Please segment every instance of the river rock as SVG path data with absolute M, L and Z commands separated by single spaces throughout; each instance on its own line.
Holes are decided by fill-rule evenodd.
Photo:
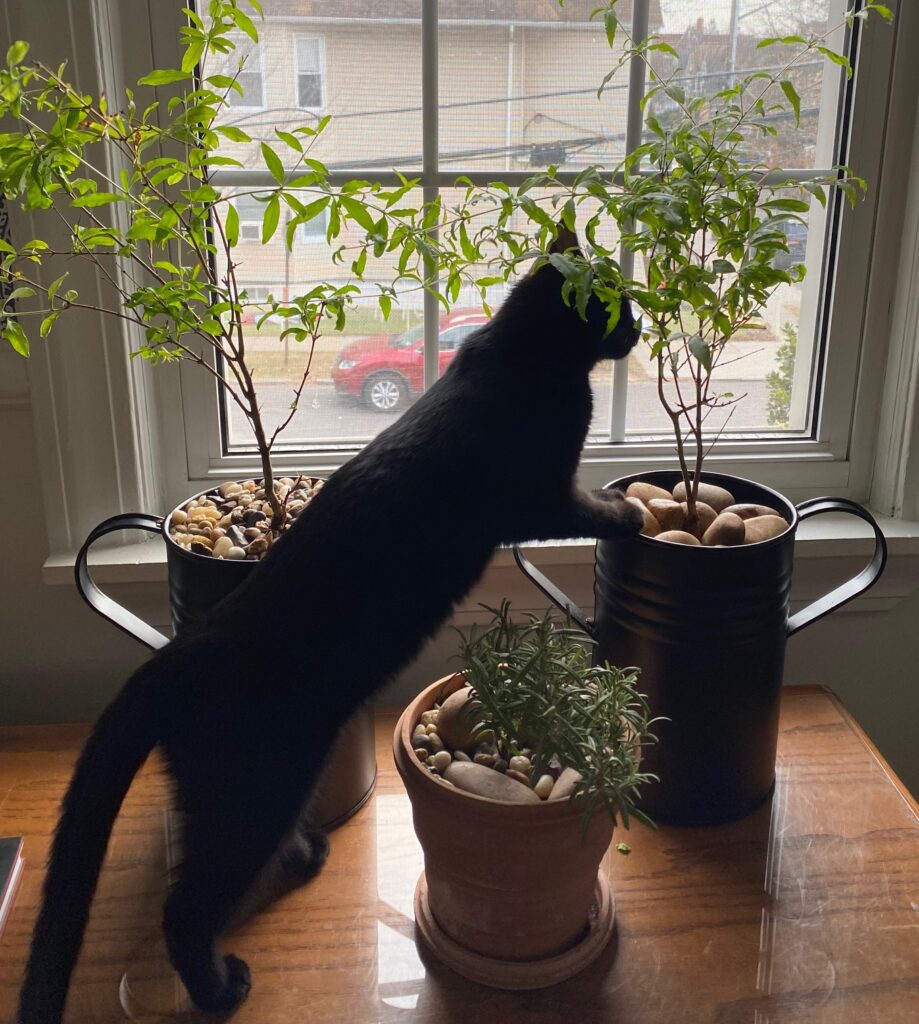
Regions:
M 644 526 L 642 527 L 641 534 L 647 536 L 656 536 L 661 530 L 660 524 L 647 507 L 639 498 L 632 496 L 628 496 L 625 500 L 639 508 L 643 514 L 644 522 Z
M 659 524 L 662 531 L 681 530 L 684 524 L 684 511 L 679 503 L 670 499 L 655 499 L 650 500 L 647 507 Z
M 441 773 L 451 764 L 453 759 L 449 751 L 443 750 L 431 755 L 428 759 L 428 763 Z
M 510 757 L 508 764 L 508 768 L 521 773 L 525 775 L 531 769 L 531 763 L 529 757 L 518 755 Z
M 717 514 L 711 506 L 701 501 L 696 501 L 697 520 L 698 518 L 697 526 L 692 530 L 688 531 L 701 538 L 716 519 Z M 688 521 L 688 502 L 681 502 L 680 506 L 683 511 L 684 521 Z
M 509 777 L 526 786 L 529 786 L 529 779 L 527 775 L 521 772 L 511 769 L 507 769 L 504 774 Z
M 776 515 L 765 515 L 745 520 L 745 543 L 749 544 L 769 540 L 785 532 L 789 525 L 784 518 Z
M 697 500 L 704 502 L 719 513 L 729 506 L 735 503 L 734 496 L 727 490 L 716 485 L 700 482 L 697 494 Z M 673 489 L 673 499 L 679 502 L 686 501 L 686 488 L 684 482 L 680 481 Z
M 213 555 L 216 557 L 225 557 L 229 551 L 233 546 L 232 540 L 226 536 L 222 536 L 215 541 L 213 549 Z
M 646 505 L 653 499 L 657 499 L 670 500 L 671 494 L 665 489 L 649 483 L 638 481 L 630 484 L 626 491 L 626 497 L 634 497 Z
M 444 778 L 460 789 L 478 796 L 514 803 L 540 803 L 540 798 L 527 786 L 506 775 L 498 773 L 487 767 L 474 763 L 453 761 L 444 771 Z
M 692 545 L 699 546 L 700 542 L 698 538 L 687 532 L 680 530 L 672 530 L 663 532 L 656 537 L 657 540 L 664 541 L 671 543 L 692 546 Z
M 752 503 L 740 503 L 729 506 L 722 511 L 729 512 L 738 516 L 743 520 L 764 516 L 775 516 L 780 514 L 775 509 L 763 505 Z
M 548 798 L 552 800 L 568 798 L 575 790 L 582 778 L 580 774 L 572 768 L 569 767 L 562 770 L 552 789 Z
M 739 516 L 729 512 L 722 512 L 713 522 L 703 535 L 702 541 L 705 546 L 732 546 L 743 544 L 745 540 L 745 523 Z
M 543 774 L 533 786 L 533 792 L 543 800 L 547 800 L 555 785 L 555 781 L 552 775 L 548 774 Z
M 437 718 L 437 731 L 446 745 L 455 750 L 473 748 L 477 741 L 473 733 L 479 707 L 472 697 L 472 689 L 466 686 L 447 697 L 443 702 Z

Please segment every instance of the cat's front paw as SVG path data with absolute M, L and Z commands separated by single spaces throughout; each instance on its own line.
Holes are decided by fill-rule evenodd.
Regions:
M 613 488 L 607 488 L 591 492 L 592 496 L 609 507 L 612 514 L 609 521 L 610 531 L 602 535 L 611 538 L 638 535 L 644 527 L 644 516 L 642 511 L 633 501 L 628 501 L 620 490 Z

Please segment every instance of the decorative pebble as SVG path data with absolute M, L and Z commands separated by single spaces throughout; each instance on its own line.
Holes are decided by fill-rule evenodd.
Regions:
M 776 515 L 768 515 L 748 519 L 745 523 L 745 543 L 749 544 L 768 540 L 780 535 L 786 531 L 789 525 L 785 519 Z
M 472 759 L 470 757 L 467 753 L 461 750 L 457 750 L 453 752 L 453 757 L 455 761 L 471 762 Z
M 244 532 L 238 525 L 232 525 L 226 530 L 226 535 L 231 541 L 234 546 L 245 548 L 248 542 Z
M 435 709 L 431 709 L 422 713 L 420 720 L 421 724 L 425 726 L 432 725 L 436 725 L 438 719 L 439 711 Z
M 692 529 L 688 531 L 701 539 L 715 520 L 718 514 L 712 507 L 702 501 L 697 501 L 696 505 L 697 521 L 697 525 Z M 680 506 L 683 511 L 684 517 L 684 522 L 688 522 L 688 504 L 681 501 Z
M 477 741 L 474 732 L 476 706 L 472 696 L 472 689 L 466 686 L 450 694 L 443 702 L 437 720 L 437 726 L 440 736 L 451 749 L 471 749 Z
M 633 497 L 647 505 L 652 499 L 659 499 L 670 500 L 672 496 L 667 490 L 649 483 L 638 481 L 630 484 L 626 491 L 626 497 Z
M 577 771 L 571 768 L 565 768 L 555 782 L 548 799 L 566 799 L 574 792 L 582 777 Z
M 537 781 L 533 787 L 533 791 L 540 799 L 544 800 L 548 799 L 555 785 L 555 780 L 551 774 L 543 774 Z
M 224 557 L 230 560 L 243 560 L 246 556 L 246 552 L 243 548 L 236 546 L 231 546 Z
M 435 753 L 445 749 L 445 745 L 441 737 L 437 732 L 428 733 L 428 741 L 432 749 Z
M 213 554 L 216 557 L 225 557 L 229 551 L 234 545 L 228 536 L 222 536 L 214 543 Z
M 742 503 L 731 505 L 722 511 L 732 513 L 738 516 L 743 520 L 763 516 L 775 516 L 780 514 L 775 509 L 763 505 L 752 503 Z
M 172 513 L 171 520 L 172 525 L 178 525 L 186 523 L 188 516 L 184 510 L 180 509 L 177 509 Z
M 526 786 L 529 786 L 529 780 L 526 775 L 516 770 L 508 769 L 504 774 L 505 776 L 514 780 Z
M 430 764 L 437 770 L 442 772 L 451 764 L 453 759 L 449 751 L 443 750 L 434 754 L 428 759 Z
M 493 769 L 498 759 L 496 755 L 485 753 L 476 753 L 473 759 L 474 763 L 481 766 Z
M 419 761 L 423 763 L 427 762 L 429 754 L 427 750 L 421 747 L 415 747 L 414 752 Z
M 531 769 L 531 763 L 529 757 L 519 755 L 510 757 L 508 765 L 509 769 L 520 773 L 525 774 Z
M 672 530 L 660 533 L 655 539 L 666 542 L 691 546 L 700 546 L 700 540 L 691 534 L 681 530 Z
M 726 489 L 716 485 L 700 482 L 697 491 L 697 501 L 703 501 L 719 513 L 735 502 L 734 496 Z M 678 502 L 686 501 L 686 490 L 684 482 L 680 481 L 673 489 L 673 498 Z
M 191 545 L 191 553 L 201 555 L 212 557 L 212 550 L 202 542 L 200 538 L 196 538 Z
M 412 734 L 411 741 L 413 747 L 427 747 L 429 742 L 427 733 L 423 726 L 420 725 L 415 727 Z
M 504 758 L 498 757 L 493 766 L 493 770 L 500 772 L 506 772 L 508 768 L 508 763 Z
M 540 799 L 526 784 L 522 784 L 508 775 L 503 775 L 477 763 L 454 761 L 444 771 L 444 778 L 455 785 L 459 789 L 482 797 L 516 803 L 538 803 Z
M 662 531 L 682 530 L 684 524 L 685 516 L 682 506 L 677 502 L 671 499 L 652 499 L 648 504 L 648 509 L 658 522 Z
M 743 544 L 745 539 L 745 523 L 739 516 L 729 512 L 722 512 L 714 521 L 704 534 L 702 540 L 703 544 L 707 546 L 715 546 L 719 545 L 732 546 Z

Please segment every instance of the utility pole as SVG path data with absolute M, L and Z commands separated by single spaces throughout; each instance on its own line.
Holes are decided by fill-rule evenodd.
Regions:
M 739 26 L 739 16 L 740 0 L 732 0 L 729 34 L 730 38 L 730 53 L 729 60 L 730 82 L 733 86 L 737 60 L 737 49 Z

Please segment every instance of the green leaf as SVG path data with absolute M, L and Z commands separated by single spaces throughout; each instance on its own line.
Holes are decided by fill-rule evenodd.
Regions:
M 762 48 L 771 46 L 777 44 L 784 44 L 788 45 L 795 44 L 807 45 L 807 39 L 799 35 L 791 35 L 782 37 L 771 37 L 763 39 L 757 44 L 757 48 Z
M 36 290 L 31 287 L 21 286 L 12 290 L 7 297 L 7 302 L 14 302 L 19 299 L 24 298 L 30 298 L 36 296 Z
M 229 247 L 236 247 L 239 237 L 239 221 L 238 212 L 234 204 L 230 203 L 227 208 L 224 223 L 224 229 Z
M 15 41 L 9 48 L 7 52 L 7 63 L 12 68 L 22 62 L 26 56 L 29 50 L 29 44 L 24 41 Z
M 616 32 L 618 24 L 618 20 L 613 9 L 609 9 L 604 12 L 604 22 L 606 35 L 609 47 L 613 48 L 615 41 Z
M 192 41 L 187 47 L 182 59 L 181 65 L 181 69 L 184 73 L 189 74 L 195 70 L 204 51 L 205 45 L 205 41 L 202 37 Z
M 783 79 L 780 83 L 782 90 L 792 107 L 795 115 L 796 124 L 800 124 L 801 101 L 798 93 L 791 81 Z
M 352 271 L 356 277 L 360 278 L 363 274 L 367 261 L 367 250 L 363 248 L 357 258 L 352 262 Z
M 368 232 L 373 232 L 375 225 L 372 216 L 363 203 L 351 196 L 342 195 L 340 198 L 341 203 L 349 217 Z
M 171 84 L 175 82 L 185 80 L 190 77 L 190 73 L 179 70 L 155 70 L 139 79 L 137 84 L 154 86 Z
M 254 43 L 258 43 L 259 38 L 258 33 L 251 19 L 242 11 L 234 7 L 227 12 L 239 29 L 247 35 Z
M 214 129 L 218 134 L 222 135 L 231 141 L 245 143 L 252 141 L 251 136 L 244 131 L 234 126 L 220 126 Z
M 689 349 L 692 354 L 705 369 L 710 373 L 712 369 L 712 353 L 707 343 L 697 334 L 692 336 L 688 344 Z
M 2 327 L 0 327 L 0 332 L 6 339 L 17 353 L 25 357 L 29 357 L 30 351 L 29 342 L 20 325 L 15 319 L 7 319 L 2 322 Z
M 875 11 L 888 23 L 893 20 L 893 14 L 890 8 L 883 4 L 870 2 L 865 9 Z
M 282 184 L 285 179 L 285 172 L 282 162 L 274 150 L 266 143 L 262 141 L 261 148 L 262 155 L 268 169 L 272 176 L 278 184 Z
M 114 193 L 102 192 L 94 192 L 73 200 L 70 205 L 75 208 L 85 208 L 96 207 L 110 204 L 114 202 L 123 201 L 124 197 Z
M 262 227 L 262 244 L 266 244 L 273 236 L 278 226 L 280 214 L 280 201 L 277 195 L 273 195 L 266 206 Z
M 50 332 L 55 322 L 60 314 L 60 311 L 54 311 L 43 319 L 40 326 L 40 337 L 45 338 Z
M 853 73 L 851 64 L 847 57 L 827 47 L 819 46 L 815 48 L 829 60 L 841 67 L 845 70 L 847 78 L 851 78 Z
M 381 294 L 378 299 L 379 306 L 385 321 L 389 319 L 392 306 L 392 300 L 390 296 L 385 294 Z

